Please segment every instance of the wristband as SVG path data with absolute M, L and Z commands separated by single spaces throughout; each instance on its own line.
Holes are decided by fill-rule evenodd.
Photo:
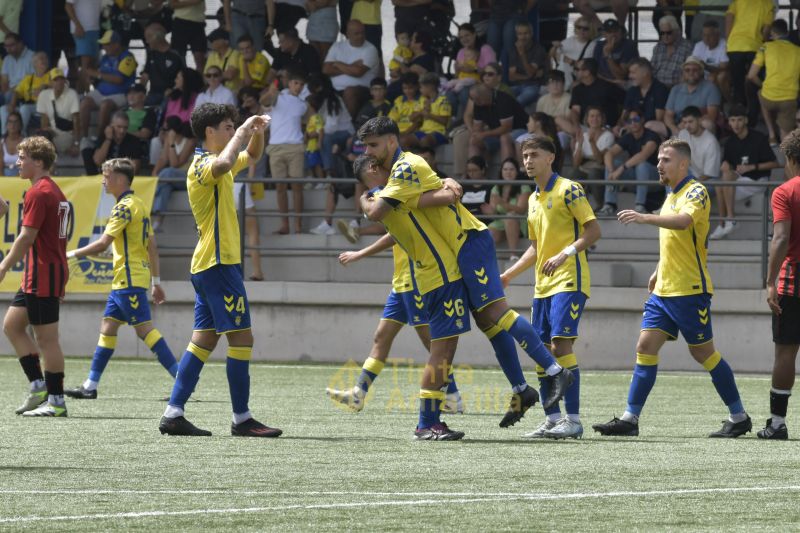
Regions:
M 570 244 L 562 250 L 562 254 L 563 253 L 568 256 L 573 256 L 577 254 L 578 252 L 576 248 L 573 244 Z
M 151 280 L 153 286 L 161 285 L 160 284 L 161 281 L 159 276 L 153 276 Z
M 76 257 L 76 251 L 75 250 L 69 251 L 67 251 L 66 256 L 68 259 Z

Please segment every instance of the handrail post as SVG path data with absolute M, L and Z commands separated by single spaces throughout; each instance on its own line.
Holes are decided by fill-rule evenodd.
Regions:
M 768 232 L 769 204 L 769 196 L 770 187 L 763 187 L 764 193 L 763 191 L 764 198 L 762 208 L 762 231 L 761 270 L 762 288 L 766 288 L 767 269 L 768 257 Z

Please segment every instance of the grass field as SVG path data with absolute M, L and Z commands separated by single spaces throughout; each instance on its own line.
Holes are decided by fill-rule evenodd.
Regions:
M 356 415 L 334 407 L 325 396 L 324 387 L 350 377 L 351 370 L 330 366 L 252 365 L 252 409 L 258 418 L 285 431 L 278 440 L 238 439 L 229 435 L 230 415 L 224 365 L 210 362 L 201 378 L 195 401 L 188 404 L 187 418 L 214 432 L 213 438 L 178 438 L 159 435 L 157 427 L 171 383 L 156 361 L 111 360 L 96 401 L 69 401 L 69 419 L 24 419 L 12 413 L 25 394 L 24 377 L 15 359 L 3 357 L 0 366 L 0 530 L 106 531 L 111 530 L 393 530 L 703 530 L 758 529 L 787 530 L 800 528 L 800 462 L 797 442 L 762 442 L 751 435 L 732 441 L 708 440 L 705 435 L 719 427 L 726 414 L 706 374 L 661 374 L 642 417 L 640 438 L 615 440 L 593 436 L 589 425 L 623 413 L 629 372 L 586 372 L 582 385 L 586 437 L 580 441 L 521 441 L 520 435 L 535 428 L 541 418 L 538 406 L 514 428 L 499 429 L 506 386 L 499 370 L 457 371 L 467 402 L 468 414 L 445 416 L 448 424 L 467 433 L 461 442 L 413 442 L 411 436 L 416 420 L 417 369 L 387 367 L 374 386 L 375 395 L 364 411 Z M 768 379 L 763 376 L 738 376 L 743 397 L 757 427 L 762 426 L 768 410 Z M 67 386 L 77 385 L 85 376 L 89 359 L 69 359 Z

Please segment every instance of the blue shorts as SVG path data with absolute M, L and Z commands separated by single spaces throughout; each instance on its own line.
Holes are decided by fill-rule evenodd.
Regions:
M 415 290 L 398 293 L 392 290 L 387 299 L 383 312 L 382 319 L 397 322 L 401 324 L 407 324 L 413 327 L 424 326 L 428 326 L 428 317 L 425 308 L 422 296 Z
M 561 292 L 545 298 L 534 298 L 532 304 L 531 323 L 544 344 L 551 344 L 552 338 L 577 338 L 580 318 L 587 299 L 586 294 L 576 291 L 571 292 Z
M 662 297 L 652 294 L 645 304 L 641 330 L 659 330 L 667 334 L 670 340 L 676 340 L 679 331 L 690 345 L 701 345 L 713 340 L 712 324 L 710 311 L 711 295 L 706 294 L 672 297 Z
M 121 323 L 125 323 L 134 326 L 151 321 L 151 314 L 147 294 L 147 290 L 143 288 L 127 288 L 129 289 L 112 290 L 108 297 L 106 306 L 103 317 L 108 318 Z
M 309 169 L 313 169 L 317 166 L 322 166 L 323 163 L 320 151 L 315 151 L 311 152 L 307 151 L 305 153 L 305 168 Z
M 466 291 L 462 281 L 458 280 L 444 285 L 423 295 L 424 306 L 428 313 L 431 340 L 443 339 L 460 335 L 470 330 L 470 323 L 469 314 L 465 308 L 466 300 Z
M 75 43 L 75 56 L 89 56 L 95 58 L 99 55 L 100 45 L 98 44 L 99 34 L 99 30 L 95 30 L 93 31 L 86 31 L 83 37 L 79 38 L 72 35 Z
M 440 132 L 435 132 L 427 133 L 418 131 L 413 134 L 420 140 L 427 136 L 433 136 L 436 142 L 436 146 L 442 145 L 448 143 L 448 138 Z
M 501 281 L 493 238 L 490 231 L 486 230 L 480 231 L 466 231 L 466 240 L 458 254 L 457 261 L 467 293 L 470 310 L 479 311 L 491 303 L 505 298 L 504 290 Z
M 191 280 L 196 292 L 194 330 L 213 330 L 218 334 L 234 331 L 249 329 L 251 325 L 248 302 L 244 286 L 241 265 L 216 265 L 208 269 L 191 276 Z

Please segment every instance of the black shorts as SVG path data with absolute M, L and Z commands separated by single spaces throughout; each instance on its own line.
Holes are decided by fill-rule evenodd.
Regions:
M 30 325 L 45 325 L 57 322 L 59 321 L 60 298 L 56 297 L 39 297 L 35 295 L 25 293 L 20 290 L 16 294 L 11 304 L 12 307 L 26 307 L 28 318 Z
M 800 344 L 800 298 L 786 295 L 779 296 L 779 303 L 782 311 L 780 315 L 772 315 L 773 342 L 780 345 L 796 345 Z
M 333 191 L 335 195 L 342 195 L 345 199 L 349 199 L 353 197 L 355 193 L 355 184 L 343 183 L 337 183 L 332 185 Z
M 208 47 L 205 26 L 205 22 L 196 22 L 178 18 L 173 18 L 172 44 L 172 48 L 182 56 L 186 53 L 187 49 L 191 48 L 192 52 L 206 52 Z

